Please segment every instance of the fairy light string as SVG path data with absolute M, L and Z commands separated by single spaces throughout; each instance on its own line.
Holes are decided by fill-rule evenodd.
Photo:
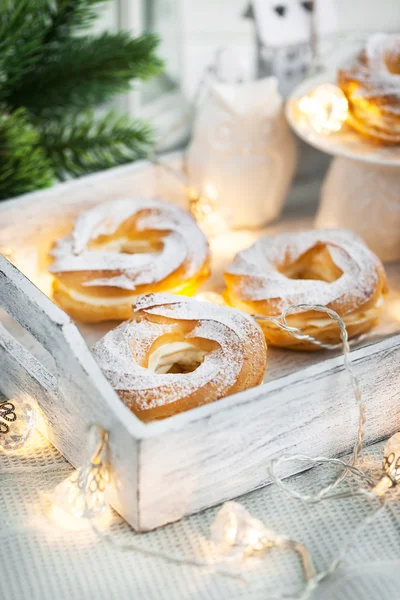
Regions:
M 336 312 L 322 305 L 301 304 L 290 306 L 283 311 L 280 317 L 267 317 L 260 315 L 252 315 L 259 321 L 270 321 L 297 339 L 307 341 L 326 349 L 335 349 L 339 346 L 326 344 L 304 333 L 299 329 L 288 324 L 287 318 L 293 314 L 311 311 L 322 312 L 337 323 L 340 333 L 344 363 L 345 368 L 349 376 L 355 400 L 359 412 L 356 441 L 353 448 L 349 463 L 342 463 L 344 468 L 335 480 L 316 494 L 300 494 L 289 489 L 277 474 L 277 468 L 280 464 L 298 460 L 312 463 L 327 462 L 338 464 L 337 459 L 331 459 L 323 457 L 314 458 L 303 455 L 283 455 L 271 461 L 269 470 L 273 482 L 281 489 L 291 496 L 309 503 L 314 503 L 318 502 L 342 482 L 349 470 L 353 470 L 363 446 L 365 415 L 365 405 L 360 391 L 359 382 L 352 365 L 350 358 L 350 350 L 345 323 Z M 357 473 L 361 476 L 361 471 L 356 469 Z
M 90 521 L 91 528 L 98 538 L 114 549 L 123 552 L 136 552 L 146 557 L 154 558 L 158 558 L 170 564 L 181 566 L 191 566 L 205 568 L 212 568 L 217 575 L 236 580 L 246 583 L 246 579 L 242 573 L 237 573 L 219 566 L 219 562 L 215 560 L 209 560 L 164 552 L 161 550 L 151 550 L 139 544 L 132 542 L 120 543 L 115 540 L 111 534 L 101 531 L 92 517 Z
M 322 501 L 348 499 L 358 497 L 378 503 L 377 507 L 358 525 L 329 566 L 324 570 L 316 573 L 309 550 L 302 543 L 266 531 L 262 522 L 255 519 L 240 505 L 234 502 L 225 503 L 217 514 L 214 525 L 224 510 L 235 527 L 227 530 L 227 547 L 240 549 L 240 558 L 266 552 L 270 547 L 297 553 L 300 559 L 305 583 L 302 592 L 296 596 L 297 600 L 307 600 L 318 585 L 337 570 L 344 557 L 360 534 L 372 524 L 385 506 L 386 492 L 400 481 L 400 433 L 393 436 L 386 445 L 381 480 L 377 483 L 356 464 L 363 446 L 365 415 L 365 404 L 362 397 L 358 380 L 351 361 L 347 330 L 344 322 L 335 311 L 320 305 L 300 304 L 287 307 L 278 318 L 254 314 L 255 320 L 272 322 L 296 339 L 310 342 L 326 349 L 342 348 L 344 366 L 349 376 L 356 405 L 359 413 L 356 439 L 349 461 L 321 456 L 313 457 L 302 454 L 284 454 L 270 461 L 268 468 L 272 481 L 283 492 L 292 498 L 312 505 Z M 107 454 L 109 446 L 108 431 L 94 424 L 89 430 L 97 433 L 97 441 L 95 447 L 81 467 L 55 489 L 55 496 L 61 507 L 75 516 L 86 518 L 97 537 L 115 549 L 124 552 L 132 551 L 150 557 L 162 559 L 171 564 L 212 568 L 216 574 L 246 582 L 244 575 L 221 566 L 227 558 L 217 553 L 210 559 L 168 553 L 161 550 L 151 550 L 133 541 L 121 543 L 114 539 L 112 532 L 103 531 L 99 528 L 97 518 L 108 506 L 106 499 L 106 488 L 110 480 Z M 305 462 L 307 466 L 327 464 L 342 468 L 339 475 L 315 494 L 301 493 L 288 487 L 278 473 L 278 467 L 291 461 Z M 288 320 L 291 315 L 309 311 L 323 312 L 336 322 L 340 330 L 341 345 L 326 344 L 290 325 Z M 350 474 L 362 482 L 355 490 L 338 491 L 337 486 Z
M 373 480 L 359 468 L 355 466 L 363 446 L 365 415 L 365 405 L 361 393 L 358 379 L 354 371 L 350 358 L 350 351 L 347 331 L 343 321 L 336 312 L 324 306 L 302 304 L 288 307 L 278 318 L 259 315 L 252 315 L 258 320 L 269 321 L 280 327 L 298 339 L 305 340 L 327 349 L 335 349 L 339 346 L 326 344 L 314 339 L 297 328 L 288 325 L 287 318 L 291 314 L 313 310 L 326 313 L 330 318 L 336 321 L 339 327 L 345 368 L 349 374 L 354 396 L 359 413 L 356 439 L 349 463 L 337 458 L 315 457 L 300 454 L 288 455 L 283 455 L 270 461 L 269 470 L 272 481 L 282 491 L 290 497 L 308 504 L 316 504 L 325 500 L 337 500 L 358 497 L 363 497 L 374 501 L 378 500 L 378 506 L 358 525 L 328 568 L 318 573 L 307 582 L 304 593 L 300 596 L 299 600 L 307 600 L 320 583 L 332 575 L 337 570 L 344 558 L 359 536 L 363 532 L 375 521 L 385 506 L 385 491 L 398 483 L 389 472 L 390 466 L 386 455 L 383 462 L 383 472 L 380 482 L 375 485 Z M 277 473 L 277 466 L 291 461 L 299 461 L 315 465 L 328 464 L 342 467 L 342 470 L 333 482 L 324 487 L 314 494 L 303 494 L 288 487 Z M 359 478 L 373 490 L 361 487 L 353 491 L 331 493 L 340 484 L 350 472 Z M 389 457 L 393 456 L 392 461 L 396 459 L 394 451 Z M 398 476 L 400 480 L 400 459 Z M 389 442 L 396 438 L 397 433 Z
M 139 544 L 131 541 L 127 543 L 120 543 L 115 540 L 112 534 L 101 530 L 98 525 L 97 518 L 109 508 L 106 499 L 106 487 L 110 480 L 107 458 L 108 442 L 108 432 L 100 426 L 92 424 L 89 428 L 89 436 L 91 440 L 91 446 L 96 438 L 95 448 L 81 466 L 57 486 L 54 492 L 54 500 L 57 507 L 70 516 L 87 519 L 96 536 L 113 548 L 123 552 L 132 551 L 147 557 L 158 558 L 171 564 L 213 568 L 216 574 L 233 579 L 244 581 L 242 573 L 235 573 L 220 567 L 215 560 L 205 560 L 195 557 L 191 558 L 157 550 L 150 550 Z
M 361 489 L 359 492 L 349 492 L 342 495 L 338 494 L 334 497 L 338 498 L 343 497 L 354 497 L 358 495 L 364 495 L 379 501 L 379 505 L 371 514 L 367 515 L 353 531 L 334 559 L 327 568 L 318 573 L 306 583 L 303 593 L 299 596 L 297 600 L 308 600 L 320 584 L 335 573 L 343 561 L 346 555 L 351 549 L 359 537 L 369 526 L 373 524 L 385 506 L 385 499 L 377 497 L 376 495 Z
M 293 498 L 312 504 L 327 500 L 363 497 L 379 501 L 379 507 L 366 517 L 352 535 L 336 558 L 326 570 L 316 573 L 313 566 L 311 556 L 305 546 L 294 540 L 272 534 L 265 534 L 262 523 L 257 521 L 239 504 L 232 502 L 226 503 L 218 513 L 214 523 L 224 518 L 229 520 L 230 529 L 225 531 L 230 547 L 239 546 L 243 557 L 264 551 L 273 547 L 297 552 L 301 560 L 304 578 L 306 584 L 299 598 L 306 600 L 318 584 L 337 569 L 345 554 L 359 534 L 376 518 L 384 504 L 384 499 L 360 486 L 356 491 L 334 491 L 348 474 L 352 474 L 370 488 L 374 483 L 369 476 L 356 466 L 357 461 L 363 445 L 365 414 L 365 406 L 360 390 L 359 383 L 350 359 L 350 351 L 345 323 L 335 311 L 320 305 L 299 304 L 286 308 L 279 317 L 267 317 L 260 315 L 252 315 L 259 321 L 270 321 L 297 339 L 308 341 L 326 349 L 336 349 L 341 346 L 343 355 L 345 369 L 349 376 L 355 400 L 359 413 L 356 440 L 349 462 L 338 458 L 312 457 L 301 454 L 293 455 L 283 455 L 270 461 L 269 470 L 273 482 L 284 492 Z M 302 494 L 287 487 L 276 471 L 279 466 L 293 460 L 313 464 L 329 464 L 341 467 L 341 472 L 334 480 L 315 494 Z M 99 529 L 95 519 L 96 513 L 89 510 L 87 500 L 85 513 L 91 524 L 92 529 L 101 540 L 121 551 L 134 551 L 150 557 L 160 558 L 174 564 L 202 567 L 213 567 L 219 575 L 243 579 L 242 576 L 220 567 L 221 557 L 210 560 L 167 554 L 160 550 L 149 550 L 134 542 L 120 543 L 115 540 L 112 535 Z M 288 321 L 290 315 L 308 311 L 323 312 L 336 322 L 340 331 L 341 344 L 337 345 L 326 344 L 290 325 Z M 90 467 L 102 468 L 102 461 L 98 447 L 95 454 L 96 460 L 91 458 L 88 466 L 81 467 L 81 473 L 86 473 L 86 477 L 90 477 Z M 80 493 L 92 495 L 96 491 L 81 481 L 79 488 Z M 105 446 L 104 442 L 101 447 L 103 452 Z M 224 511 L 229 514 L 220 516 Z M 232 533 L 232 521 L 235 526 Z M 245 547 L 243 540 L 247 540 Z

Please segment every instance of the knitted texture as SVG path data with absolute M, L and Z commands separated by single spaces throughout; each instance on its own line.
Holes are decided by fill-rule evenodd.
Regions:
M 73 470 L 59 453 L 36 431 L 28 444 L 14 456 L 0 455 L 0 574 L 3 596 L 10 600 L 55 600 L 185 600 L 270 600 L 282 594 L 300 594 L 303 585 L 300 566 L 294 554 L 274 549 L 261 558 L 250 558 L 240 565 L 228 566 L 234 571 L 240 571 L 247 577 L 247 584 L 212 573 L 214 569 L 172 565 L 160 560 L 114 549 L 98 538 L 85 522 L 74 523 L 73 531 L 52 510 L 52 491 Z M 358 498 L 323 502 L 313 507 L 288 498 L 277 488 L 271 486 L 251 493 L 239 499 L 252 514 L 263 521 L 270 530 L 307 544 L 318 571 L 327 568 L 358 523 L 374 509 L 369 500 Z M 400 583 L 399 564 L 395 565 L 400 541 L 400 504 L 393 495 L 372 526 L 359 537 L 337 572 L 314 592 L 313 600 L 383 600 L 396 598 Z M 148 549 L 156 549 L 172 554 L 205 557 L 210 556 L 209 528 L 216 512 L 216 507 L 147 534 L 137 535 L 112 510 L 102 519 L 100 527 L 112 533 L 118 543 L 126 543 L 132 540 Z M 332 467 L 318 467 L 291 479 L 290 484 L 303 492 L 327 484 L 334 474 Z M 365 450 L 362 457 L 363 466 L 378 471 L 384 446 L 380 443 Z M 357 484 L 349 478 L 344 487 L 355 488 Z

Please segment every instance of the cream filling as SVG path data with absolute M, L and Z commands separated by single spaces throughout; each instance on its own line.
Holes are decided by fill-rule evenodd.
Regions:
M 365 311 L 362 310 L 358 312 L 347 315 L 342 318 L 346 325 L 351 324 L 355 324 L 369 319 L 373 317 L 378 315 L 381 307 L 383 303 L 383 298 L 381 295 L 376 302 L 374 306 Z M 318 319 L 311 319 L 307 320 L 306 325 L 307 327 L 312 326 L 310 327 L 322 328 L 328 326 L 332 324 L 333 320 L 329 318 L 322 318 Z M 301 318 L 297 319 L 290 320 L 290 324 L 295 327 L 304 327 L 304 321 L 301 320 Z
M 201 364 L 207 352 L 186 342 L 173 342 L 162 345 L 158 348 L 150 355 L 148 363 L 148 369 L 158 374 L 165 374 L 175 365 L 181 365 L 185 371 L 185 367 L 192 369 L 193 365 L 196 369 Z
M 138 298 L 138 294 L 132 294 L 119 297 L 100 297 L 86 295 L 78 291 L 69 289 L 63 284 L 57 281 L 57 286 L 60 291 L 66 294 L 76 301 L 94 306 L 118 306 L 122 304 L 131 304 Z M 183 286 L 168 290 L 169 293 L 174 293 L 179 294 Z
M 376 303 L 367 310 L 361 310 L 357 312 L 349 314 L 343 317 L 343 320 L 345 324 L 357 323 L 379 315 L 381 307 L 385 301 L 382 295 L 377 299 Z M 301 312 L 297 315 L 291 315 L 289 319 L 291 326 L 303 329 L 309 326 L 318 328 L 322 328 L 330 325 L 334 321 L 328 317 L 311 319 L 305 321 L 301 316 Z M 248 313 L 249 312 L 249 308 L 247 304 L 236 297 L 232 299 L 228 297 L 228 301 L 230 301 L 231 305 L 238 309 Z M 278 327 L 272 323 L 267 325 L 268 321 L 264 321 L 262 326 Z
M 122 303 L 126 303 L 130 304 L 139 296 L 136 294 L 132 294 L 128 296 L 118 297 L 99 297 L 86 295 L 82 293 L 75 290 L 71 290 L 64 285 L 59 282 L 57 284 L 58 289 L 69 296 L 74 300 L 87 304 L 98 306 L 112 306 L 121 305 Z

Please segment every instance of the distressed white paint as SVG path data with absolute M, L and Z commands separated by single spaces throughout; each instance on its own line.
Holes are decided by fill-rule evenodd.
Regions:
M 355 440 L 358 413 L 347 376 L 343 369 L 342 358 L 338 357 L 315 365 L 215 404 L 212 411 L 198 410 L 196 421 L 186 415 L 181 420 L 182 429 L 174 432 L 168 431 L 154 439 L 144 441 L 141 446 L 140 463 L 141 526 L 146 529 L 180 518 L 182 514 L 190 514 L 268 483 L 267 464 L 269 459 L 282 453 L 303 453 L 312 456 L 334 456 L 350 451 Z M 400 370 L 400 335 L 396 337 L 357 351 L 353 355 L 367 405 L 366 442 L 370 443 L 391 434 L 400 428 Z M 292 473 L 303 469 L 305 464 L 292 467 Z M 176 498 L 175 504 L 168 501 L 172 494 Z
M 38 340 L 54 358 L 57 368 L 57 376 L 53 375 L 1 326 L 0 331 L 0 389 L 8 397 L 34 397 L 43 411 L 46 427 L 44 433 L 49 439 L 74 466 L 79 466 L 86 455 L 87 430 L 90 423 L 97 423 L 110 432 L 110 459 L 113 465 L 113 476 L 116 483 L 113 487 L 112 500 L 116 508 L 133 526 L 137 526 L 137 440 L 140 436 L 143 426 L 121 402 L 104 377 L 76 327 L 69 318 L 0 254 L 0 305 Z
M 39 340 L 55 360 L 55 369 L 43 367 L 46 362 L 35 348 L 35 359 L 27 349 L 32 346 L 31 339 L 8 318 L 0 319 L 9 329 L 0 328 L 0 390 L 9 397 L 20 394 L 36 398 L 44 413 L 47 436 L 73 465 L 80 465 L 85 452 L 88 424 L 97 422 L 110 431 L 110 459 L 114 476 L 112 503 L 134 528 L 148 530 L 268 483 L 266 464 L 269 458 L 282 452 L 300 451 L 310 454 L 336 455 L 348 451 L 354 441 L 357 417 L 353 399 L 341 358 L 324 353 L 302 354 L 271 350 L 266 381 L 264 385 L 159 422 L 143 424 L 122 404 L 101 373 L 80 332 L 67 316 L 14 266 L 0 255 L 0 306 Z M 184 198 L 176 181 L 145 163 L 139 163 L 57 186 L 49 191 L 33 194 L 0 204 L 0 248 L 13 250 L 12 261 L 44 291 L 49 292 L 50 279 L 47 273 L 47 253 L 53 239 L 66 231 L 75 215 L 81 210 L 98 202 L 134 193 L 156 194 L 162 188 L 164 196 L 184 205 Z M 399 394 L 400 390 L 400 335 L 392 335 L 400 325 L 400 294 L 394 292 L 381 329 L 366 339 L 353 355 L 367 405 L 367 441 L 371 442 L 397 431 L 400 424 Z M 211 282 L 212 287 L 220 288 L 222 270 L 234 251 L 249 244 L 255 233 L 237 232 L 230 237 L 217 239 L 213 245 L 215 273 Z M 81 332 L 90 343 L 103 334 L 110 325 L 81 327 Z M 391 268 L 398 281 L 398 267 Z M 307 223 L 297 217 L 296 226 Z M 294 228 L 293 221 L 283 226 Z

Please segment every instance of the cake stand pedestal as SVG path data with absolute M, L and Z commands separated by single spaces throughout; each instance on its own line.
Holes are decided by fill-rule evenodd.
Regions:
M 340 132 L 329 135 L 318 134 L 309 126 L 308 122 L 297 108 L 297 100 L 321 83 L 329 81 L 326 76 L 306 80 L 295 91 L 287 102 L 286 113 L 289 122 L 294 131 L 309 144 L 335 157 L 331 164 L 321 189 L 320 203 L 314 225 L 319 228 L 348 228 L 361 235 L 372 250 L 385 262 L 400 260 L 400 146 L 385 146 L 373 143 L 345 125 Z

